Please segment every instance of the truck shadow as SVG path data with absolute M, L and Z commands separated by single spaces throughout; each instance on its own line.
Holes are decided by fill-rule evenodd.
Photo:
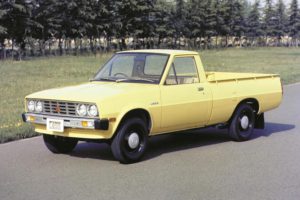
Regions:
M 205 129 L 191 131 L 187 131 L 183 133 L 178 133 L 166 135 L 159 136 L 151 138 L 149 147 L 150 147 L 144 159 L 145 160 L 151 159 L 159 156 L 163 154 L 178 151 L 194 148 L 223 143 L 232 141 L 228 136 L 228 130 L 226 129 L 222 130 L 214 128 L 209 128 Z M 261 137 L 268 137 L 273 134 L 282 133 L 287 133 L 284 132 L 295 128 L 295 125 L 288 124 L 270 123 L 265 123 L 265 129 L 261 130 L 255 129 L 251 140 L 257 139 Z
M 71 156 L 83 158 L 99 159 L 104 160 L 111 160 L 111 161 L 115 160 L 112 153 L 109 145 L 105 143 L 99 143 L 85 142 L 81 142 L 83 143 L 78 143 L 74 151 L 69 154 Z
M 221 130 L 214 128 L 206 128 L 198 130 L 187 131 L 151 137 L 149 141 L 148 151 L 142 160 L 147 160 L 152 159 L 159 156 L 163 154 L 189 149 L 211 145 L 223 143 L 232 141 L 228 136 L 228 132 L 227 129 Z M 104 143 L 99 144 L 95 143 L 88 143 L 84 142 L 78 144 L 76 148 L 70 155 L 75 157 L 96 159 L 107 160 L 114 160 L 112 153 L 108 144 Z M 267 137 L 273 134 L 282 133 L 287 133 L 284 132 L 295 128 L 295 125 L 288 124 L 270 123 L 267 122 L 264 130 L 255 130 L 253 135 L 252 140 L 257 139 L 261 137 Z
M 255 139 L 261 137 L 267 137 L 273 134 L 280 133 L 286 131 L 291 130 L 295 128 L 295 125 L 290 124 L 286 124 L 274 123 L 266 122 L 265 125 L 265 129 L 255 129 L 254 133 L 252 137 L 252 139 Z

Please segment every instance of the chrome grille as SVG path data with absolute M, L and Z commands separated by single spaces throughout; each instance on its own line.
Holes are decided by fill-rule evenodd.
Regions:
M 66 102 L 58 101 L 51 101 L 45 100 L 47 101 L 43 101 L 43 113 L 46 114 L 62 115 L 71 116 L 76 116 L 76 108 L 77 104 L 75 103 Z

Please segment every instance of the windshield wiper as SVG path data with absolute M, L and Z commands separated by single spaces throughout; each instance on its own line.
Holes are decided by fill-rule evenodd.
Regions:
M 90 81 L 115 81 L 117 80 L 109 77 L 102 77 L 97 79 L 93 79 Z
M 94 79 L 89 80 L 92 81 L 112 81 L 119 82 L 134 81 L 143 81 L 152 83 L 156 82 L 154 80 L 143 78 L 124 78 L 116 79 L 108 77 L 100 77 L 102 78 Z
M 124 78 L 120 79 L 117 79 L 116 82 L 120 82 L 131 81 L 142 81 L 154 83 L 155 81 L 150 79 L 142 78 Z

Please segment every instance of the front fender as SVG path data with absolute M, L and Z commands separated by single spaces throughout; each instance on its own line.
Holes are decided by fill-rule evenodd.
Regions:
M 123 118 L 130 112 L 134 110 L 143 110 L 149 114 L 150 118 L 149 120 L 150 120 L 151 125 L 150 129 L 150 133 L 152 132 L 153 126 L 154 125 L 153 118 L 153 114 L 150 109 L 144 106 L 140 105 L 139 106 L 135 105 L 136 106 L 128 106 L 123 108 L 116 118 L 115 125 L 114 123 L 113 129 L 114 135 L 121 123 Z

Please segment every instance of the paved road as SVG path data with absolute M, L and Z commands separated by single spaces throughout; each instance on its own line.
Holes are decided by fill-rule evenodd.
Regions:
M 300 84 L 285 87 L 283 104 L 277 109 L 266 114 L 266 129 L 261 131 L 256 130 L 254 138 L 247 142 L 239 143 L 228 140 L 226 133 L 210 129 L 183 134 L 169 135 L 152 138 L 150 144 L 150 148 L 143 162 L 129 165 L 122 165 L 114 160 L 109 147 L 105 144 L 94 144 L 80 143 L 71 155 L 53 155 L 45 148 L 41 137 L 33 138 L 0 145 L 0 200 L 69 199 L 75 200 L 92 199 L 170 199 L 174 200 L 179 199 L 254 199 L 273 199 L 296 200 L 300 199 L 300 102 Z

